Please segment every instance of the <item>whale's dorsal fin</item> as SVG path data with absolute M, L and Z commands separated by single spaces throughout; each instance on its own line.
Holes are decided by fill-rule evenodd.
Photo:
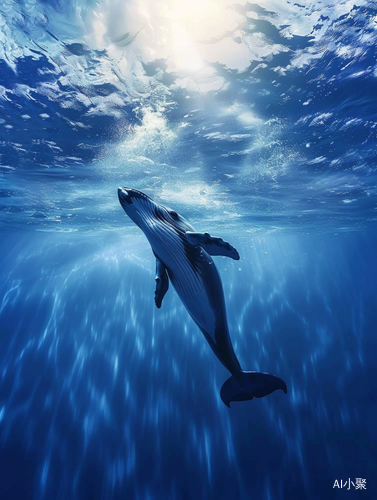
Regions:
M 186 231 L 186 236 L 189 242 L 194 245 L 198 245 L 202 247 L 206 252 L 212 256 L 224 256 L 229 257 L 235 260 L 239 260 L 240 258 L 237 250 L 227 242 L 222 239 L 218 237 L 213 237 L 208 233 L 201 233 Z
M 154 297 L 157 308 L 161 308 L 162 301 L 169 287 L 169 279 L 166 268 L 165 264 L 155 255 L 156 259 L 156 275 L 155 280 L 156 282 L 155 295 Z

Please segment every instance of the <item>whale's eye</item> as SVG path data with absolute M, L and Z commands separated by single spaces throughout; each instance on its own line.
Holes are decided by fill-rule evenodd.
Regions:
M 172 210 L 170 210 L 169 213 L 172 217 L 173 219 L 177 219 L 178 217 L 178 216 L 177 212 L 176 212 Z

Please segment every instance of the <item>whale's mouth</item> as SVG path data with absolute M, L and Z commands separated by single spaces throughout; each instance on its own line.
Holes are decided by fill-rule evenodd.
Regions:
M 122 206 L 125 204 L 132 204 L 132 200 L 130 192 L 125 188 L 119 187 L 118 190 L 118 197 L 120 202 Z
M 123 202 L 128 204 L 132 204 L 134 200 L 138 200 L 151 201 L 151 200 L 148 195 L 136 189 L 127 187 L 119 187 L 118 190 L 118 194 L 119 200 L 122 204 L 122 200 Z

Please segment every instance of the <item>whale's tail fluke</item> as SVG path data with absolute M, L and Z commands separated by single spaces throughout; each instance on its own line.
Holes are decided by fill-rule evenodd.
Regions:
M 225 381 L 221 389 L 220 394 L 221 398 L 225 405 L 230 406 L 230 402 L 235 401 L 245 401 L 266 396 L 278 389 L 282 389 L 287 394 L 287 387 L 284 381 L 278 377 L 266 373 L 258 372 L 241 372 L 238 378 L 232 375 L 230 378 Z

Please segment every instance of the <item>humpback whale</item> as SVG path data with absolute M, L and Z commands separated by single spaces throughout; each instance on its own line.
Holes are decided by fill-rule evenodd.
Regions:
M 159 309 L 171 283 L 188 312 L 201 331 L 214 353 L 231 375 L 224 383 L 220 391 L 220 398 L 229 408 L 232 401 L 244 401 L 263 397 L 281 388 L 286 394 L 287 390 L 285 382 L 277 376 L 260 372 L 242 370 L 233 348 L 229 333 L 222 285 L 219 274 L 211 256 L 226 256 L 238 261 L 239 255 L 236 249 L 219 237 L 213 237 L 206 233 L 199 233 L 177 212 L 161 205 L 139 190 L 121 186 L 118 190 L 118 197 L 121 205 L 128 216 L 144 233 L 149 242 L 156 259 L 156 271 L 155 304 Z

